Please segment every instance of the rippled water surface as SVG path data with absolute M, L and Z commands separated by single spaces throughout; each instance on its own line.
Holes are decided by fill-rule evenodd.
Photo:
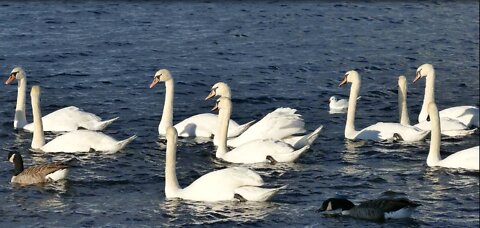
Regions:
M 345 114 L 329 114 L 327 99 L 333 95 L 348 97 L 349 86 L 337 88 L 346 70 L 357 69 L 363 77 L 361 95 L 357 110 L 357 129 L 381 121 L 397 122 L 397 77 L 403 73 L 409 80 L 409 104 L 411 119 L 415 120 L 421 108 L 425 80 L 412 84 L 416 68 L 423 63 L 432 63 L 436 69 L 437 102 L 440 109 L 455 105 L 479 105 L 479 7 L 477 1 L 418 3 L 374 2 L 370 3 L 291 2 L 255 3 L 146 2 L 91 1 L 83 3 L 30 1 L 21 3 L 2 1 L 0 5 L 0 73 L 5 81 L 14 66 L 20 65 L 27 71 L 29 89 L 34 83 L 42 86 L 43 114 L 65 106 L 74 105 L 105 118 L 121 117 L 104 131 L 119 140 L 136 133 L 139 137 L 125 149 L 114 155 L 93 154 L 77 156 L 71 161 L 72 168 L 67 181 L 52 185 L 21 188 L 9 183 L 14 168 L 6 160 L 8 151 L 20 151 L 27 165 L 74 158 L 71 154 L 42 154 L 29 151 L 31 134 L 12 129 L 17 85 L 1 85 L 0 131 L 3 161 L 0 165 L 0 226 L 60 227 L 67 226 L 186 226 L 206 224 L 221 226 L 239 225 L 265 227 L 291 226 L 334 227 L 344 226 L 355 227 L 381 224 L 316 213 L 322 201 L 330 197 L 347 197 L 355 202 L 384 196 L 407 197 L 423 204 L 411 220 L 387 221 L 387 226 L 477 227 L 479 223 L 479 176 L 477 172 L 427 168 L 425 162 L 430 141 L 413 144 L 354 142 L 343 139 Z M 289 185 L 268 203 L 206 203 L 164 199 L 164 143 L 158 137 L 157 127 L 161 116 L 165 91 L 163 84 L 147 89 L 158 68 L 169 68 L 176 81 L 174 122 L 198 113 L 209 112 L 213 102 L 203 100 L 214 83 L 225 80 L 232 88 L 234 109 L 232 118 L 242 123 L 262 117 L 277 107 L 297 108 L 310 131 L 323 124 L 325 129 L 309 151 L 295 163 L 271 166 L 266 164 L 247 166 L 261 173 L 268 186 Z M 232 165 L 215 160 L 212 143 L 181 139 L 178 148 L 177 168 L 180 185 L 185 186 L 205 173 Z M 442 155 L 480 144 L 478 134 L 460 139 L 443 139 Z M 27 119 L 31 120 L 30 102 L 27 98 Z

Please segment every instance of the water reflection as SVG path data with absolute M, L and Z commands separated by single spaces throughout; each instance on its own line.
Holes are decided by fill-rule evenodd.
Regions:
M 160 210 L 166 214 L 168 219 L 172 222 L 183 224 L 209 224 L 229 222 L 234 222 L 243 223 L 260 221 L 266 217 L 270 213 L 278 207 L 276 204 L 269 202 L 240 202 L 236 201 L 216 202 L 205 202 L 187 201 L 176 199 L 171 200 L 166 200 L 160 204 Z

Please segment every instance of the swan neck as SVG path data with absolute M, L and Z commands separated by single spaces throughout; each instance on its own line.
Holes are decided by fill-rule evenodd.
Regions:
M 225 108 L 220 108 L 219 110 L 217 135 L 218 135 L 218 145 L 216 153 L 216 157 L 218 158 L 222 158 L 227 152 L 227 139 L 229 123 L 230 118 L 232 110 L 232 106 L 229 98 L 227 104 Z M 227 101 L 227 99 L 224 100 Z
M 166 87 L 164 106 L 162 116 L 160 123 L 160 128 L 163 133 L 165 133 L 168 126 L 173 126 L 173 109 L 174 89 L 174 82 L 173 77 L 172 79 L 165 81 L 165 89 Z
M 418 121 L 421 122 L 426 120 L 427 118 L 427 108 L 429 103 L 431 102 L 435 102 L 435 81 L 436 75 L 435 77 L 435 72 L 432 70 L 427 74 L 426 79 L 425 90 L 423 102 L 421 110 Z
M 410 125 L 410 121 L 408 112 L 407 103 L 407 87 L 406 83 L 402 83 L 404 84 L 399 85 L 398 97 L 399 109 L 400 122 L 401 124 L 406 126 Z
M 178 193 L 180 190 L 176 173 L 176 159 L 177 141 L 176 137 L 172 139 L 167 140 L 166 154 L 165 171 L 165 193 L 167 197 L 175 197 Z
M 345 131 L 345 136 L 355 134 L 356 130 L 355 129 L 355 116 L 357 99 L 359 94 L 361 82 L 359 78 L 357 81 L 352 82 L 348 104 L 348 108 L 346 124 Z
M 26 76 L 18 81 L 17 98 L 14 121 L 14 128 L 23 128 L 27 123 L 25 109 L 26 99 L 26 95 L 27 81 Z
M 32 143 L 31 142 L 31 147 L 34 149 L 40 149 L 45 143 L 45 142 L 42 119 L 40 100 L 39 96 L 34 95 L 31 98 L 33 117 L 33 123 L 34 127 Z
M 431 128 L 431 139 L 429 153 L 427 159 L 427 165 L 430 166 L 434 166 L 440 161 L 441 161 L 440 149 L 441 139 L 441 131 L 440 120 L 438 112 L 436 114 L 430 115 L 432 127 Z

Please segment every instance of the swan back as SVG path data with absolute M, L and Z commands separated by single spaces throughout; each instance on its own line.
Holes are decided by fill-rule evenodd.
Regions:
M 274 111 L 268 114 L 263 118 L 249 128 L 243 133 L 239 136 L 233 139 L 228 140 L 227 144 L 233 147 L 237 147 L 247 142 L 260 139 L 280 139 L 296 134 L 304 133 L 305 129 L 304 127 L 305 123 L 301 117 L 301 115 L 296 113 L 296 109 L 288 108 L 279 108 Z

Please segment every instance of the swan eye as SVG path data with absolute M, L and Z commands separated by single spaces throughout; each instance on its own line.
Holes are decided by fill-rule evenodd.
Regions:
M 426 120 L 429 122 L 430 120 L 430 115 L 428 115 Z

